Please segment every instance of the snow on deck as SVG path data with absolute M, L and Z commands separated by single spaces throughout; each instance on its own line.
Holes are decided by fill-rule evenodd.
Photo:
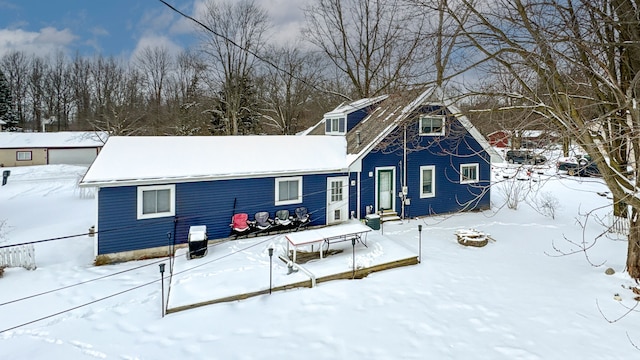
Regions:
M 209 246 L 208 254 L 202 258 L 187 260 L 185 248 L 178 250 L 175 258 L 168 309 L 177 308 L 269 289 L 269 271 L 270 261 L 267 250 L 274 247 L 272 262 L 272 287 L 280 287 L 310 280 L 310 276 L 301 271 L 290 273 L 287 265 L 278 256 L 286 256 L 287 248 L 285 234 L 254 237 Z M 379 231 L 369 231 L 366 247 L 359 242 L 353 249 L 351 242 L 332 243 L 329 248 L 337 251 L 341 248 L 342 252 L 299 265 L 318 278 L 353 271 L 353 257 L 356 269 L 367 268 L 396 261 L 418 257 L 417 253 L 409 249 L 403 244 L 386 237 Z M 348 223 L 330 227 L 336 230 L 342 227 L 349 228 L 353 223 Z M 318 251 L 317 245 L 313 250 Z
M 244 177 L 299 174 L 319 172 L 341 172 L 347 169 L 345 137 L 323 136 L 205 136 L 183 137 L 168 136 L 166 137 L 111 137 L 102 150 L 82 181 L 81 185 L 86 186 L 98 185 L 105 186 L 127 183 L 185 181 L 192 181 Z

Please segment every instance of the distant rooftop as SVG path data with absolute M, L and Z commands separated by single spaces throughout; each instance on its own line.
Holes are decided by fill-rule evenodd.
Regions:
M 105 132 L 47 132 L 43 133 L 37 132 L 0 132 L 0 148 L 6 149 L 19 148 L 51 148 L 98 147 L 104 145 L 109 135 Z

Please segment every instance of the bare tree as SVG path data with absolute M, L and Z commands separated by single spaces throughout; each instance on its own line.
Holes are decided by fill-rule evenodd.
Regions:
M 277 65 L 278 69 L 271 66 L 264 67 L 264 73 L 262 77 L 262 83 L 261 110 L 263 127 L 272 129 L 274 133 L 283 134 L 293 134 L 300 130 L 302 119 L 313 98 L 313 85 L 318 83 L 322 70 L 319 57 L 309 52 L 303 52 L 297 44 L 283 46 L 279 48 L 271 47 L 266 56 L 270 62 Z
M 172 119 L 167 123 L 167 129 L 170 134 L 181 135 L 208 135 L 208 130 L 207 123 L 209 118 L 204 109 L 210 105 L 210 100 L 205 93 L 203 77 L 206 67 L 201 59 L 193 52 L 183 52 L 177 56 L 176 63 L 176 68 L 168 84 L 167 112 Z
M 45 80 L 45 75 L 48 70 L 48 65 L 41 57 L 35 57 L 31 60 L 28 78 L 28 90 L 27 95 L 30 107 L 31 107 L 31 117 L 32 121 L 30 124 L 30 130 L 40 130 L 41 128 L 44 112 L 44 103 L 46 94 L 44 90 Z
M 307 25 L 304 31 L 305 38 L 318 47 L 350 81 L 353 87 L 353 95 L 361 99 L 391 92 L 400 85 L 414 82 L 425 74 L 425 67 L 421 66 L 419 59 L 424 56 L 424 44 L 423 34 L 426 18 L 421 16 L 415 16 L 405 8 L 401 0 L 317 0 L 314 5 L 305 9 Z
M 72 79 L 69 66 L 65 55 L 61 52 L 57 52 L 54 56 L 53 61 L 50 61 L 50 66 L 45 77 L 45 90 L 46 118 L 55 118 L 56 121 L 57 131 L 67 130 L 69 126 L 69 119 L 72 103 Z
M 640 189 L 637 164 L 640 159 L 640 111 L 637 103 L 640 60 L 640 24 L 638 3 L 633 0 L 498 0 L 489 2 L 472 0 L 443 1 L 445 12 L 461 27 L 463 35 L 458 44 L 460 49 L 475 51 L 476 62 L 483 67 L 474 67 L 475 71 L 491 69 L 507 73 L 519 88 L 495 95 L 516 100 L 515 105 L 504 105 L 503 110 L 515 107 L 529 110 L 553 124 L 589 153 L 596 163 L 613 195 L 618 215 L 629 205 L 631 209 L 631 226 L 628 240 L 627 271 L 632 278 L 640 281 L 640 198 L 636 196 Z
M 138 55 L 135 62 L 140 72 L 144 77 L 148 95 L 148 101 L 150 108 L 148 120 L 150 129 L 153 135 L 159 135 L 161 132 L 161 128 L 167 119 L 163 119 L 163 100 L 165 96 L 164 92 L 168 77 L 173 67 L 173 61 L 167 49 L 163 47 L 145 47 Z
M 201 22 L 214 32 L 202 31 L 202 49 L 204 54 L 209 57 L 214 90 L 217 86 L 221 105 L 216 109 L 212 109 L 211 114 L 220 121 L 223 133 L 229 135 L 238 135 L 242 126 L 242 118 L 253 112 L 251 101 L 246 98 L 253 74 L 256 59 L 250 53 L 259 53 L 262 49 L 265 42 L 263 38 L 268 27 L 268 13 L 252 1 L 248 0 L 219 2 L 213 0 L 209 0 L 205 3 L 206 11 Z

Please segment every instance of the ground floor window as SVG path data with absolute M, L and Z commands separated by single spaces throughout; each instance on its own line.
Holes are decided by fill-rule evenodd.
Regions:
M 175 215 L 175 185 L 158 185 L 156 186 L 142 186 L 138 187 L 137 198 L 137 218 L 142 219 L 162 217 Z
M 421 188 L 420 197 L 422 198 L 435 197 L 435 166 L 420 166 L 420 180 Z
M 475 183 L 479 181 L 479 164 L 461 164 L 460 169 L 460 184 L 471 183 Z
M 17 151 L 16 153 L 16 157 L 17 161 L 31 161 L 32 159 L 32 151 Z
M 275 178 L 275 205 L 284 205 L 302 203 L 302 177 L 288 177 L 284 178 Z

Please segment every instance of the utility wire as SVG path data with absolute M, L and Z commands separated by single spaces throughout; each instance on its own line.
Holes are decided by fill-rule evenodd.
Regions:
M 354 101 L 346 95 L 322 88 L 310 83 L 303 79 L 282 68 L 268 59 L 265 58 L 254 51 L 236 43 L 236 42 L 226 36 L 215 31 L 200 21 L 186 14 L 164 0 L 158 0 L 173 11 L 195 23 L 207 31 L 224 40 L 232 45 L 253 56 L 257 59 L 263 62 L 277 70 L 311 87 L 316 90 L 326 93 L 338 96 L 349 101 Z
M 61 240 L 85 236 L 92 234 L 99 234 L 125 230 L 155 225 L 169 221 L 182 221 L 214 215 L 226 213 L 234 209 L 228 208 L 227 209 L 213 210 L 208 212 L 200 213 L 197 215 L 178 217 L 170 217 L 154 220 L 156 221 L 150 220 L 132 225 L 101 230 L 96 231 L 92 233 L 82 233 L 38 240 L 20 243 L 5 245 L 0 245 L 0 249 L 26 245 Z M 326 194 L 328 190 L 321 190 L 311 193 L 303 194 L 302 198 L 315 195 L 322 193 Z M 274 202 L 269 201 L 250 206 L 252 208 L 256 208 L 262 206 L 269 206 Z M 311 215 L 322 209 L 321 209 L 310 212 Z M 343 188 L 348 188 L 348 184 L 344 184 Z
M 9 331 L 44 320 L 50 318 L 99 302 L 125 293 L 150 285 L 163 280 L 153 280 L 116 293 L 111 294 L 95 300 L 72 307 L 67 309 L 32 320 L 12 327 L 0 330 L 0 334 Z M 174 273 L 172 273 L 172 276 L 184 273 L 214 262 L 239 253 L 264 243 L 272 240 L 272 236 L 264 240 L 246 247 L 221 256 L 205 263 Z
M 0 302 L 0 307 L 6 305 L 21 301 L 26 300 L 48 294 L 63 290 L 77 286 L 93 282 L 107 278 L 125 273 L 143 268 L 152 265 L 162 262 L 167 260 L 164 257 L 163 259 L 152 262 L 151 263 L 135 267 L 130 269 L 124 270 L 106 275 L 91 279 L 69 285 L 31 295 L 1 303 Z

